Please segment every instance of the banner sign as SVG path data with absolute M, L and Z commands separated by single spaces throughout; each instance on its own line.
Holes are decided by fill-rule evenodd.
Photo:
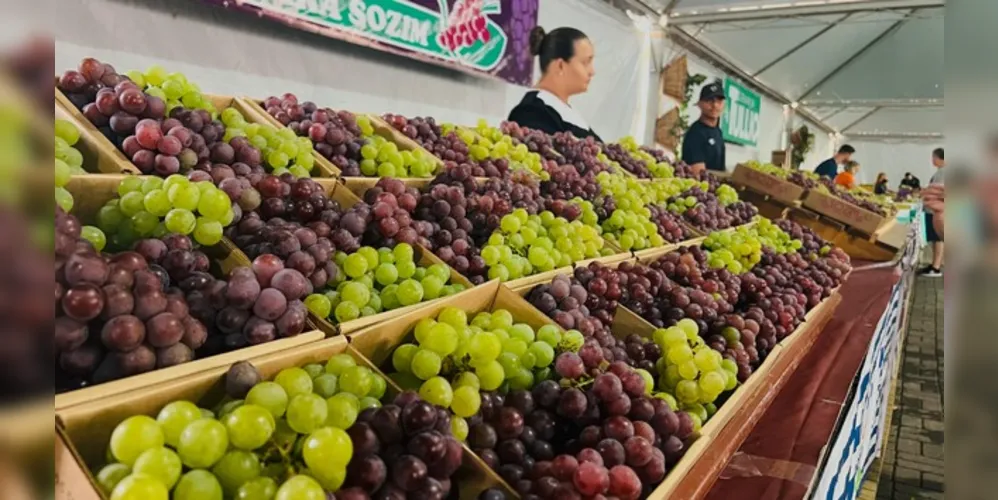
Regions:
M 758 141 L 761 106 L 761 97 L 753 91 L 730 78 L 724 78 L 724 92 L 726 97 L 724 110 L 721 117 L 721 128 L 725 141 L 748 146 L 756 146 Z
M 924 241 L 920 236 L 923 217 L 919 209 L 909 228 L 909 233 L 899 263 L 905 274 L 893 288 L 886 310 L 880 319 L 858 376 L 851 399 L 847 402 L 840 428 L 832 440 L 822 468 L 817 477 L 809 498 L 813 500 L 855 500 L 859 495 L 863 481 L 870 466 L 880 453 L 885 434 L 886 416 L 890 387 L 898 368 L 906 301 L 914 281 L 915 265 Z
M 284 24 L 290 27 L 469 72 L 497 77 L 515 84 L 528 85 L 533 81 L 533 59 L 529 52 L 529 33 L 536 25 L 539 0 L 201 0 L 227 9 L 241 11 Z

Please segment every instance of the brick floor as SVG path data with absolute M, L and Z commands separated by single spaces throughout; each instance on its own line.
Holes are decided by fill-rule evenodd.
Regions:
M 905 347 L 904 346 L 901 373 L 895 392 L 895 405 L 888 437 L 881 459 L 880 475 L 877 479 L 875 498 L 886 500 L 942 499 L 944 490 L 943 385 L 943 280 L 939 278 L 919 278 L 916 283 Z M 864 498 L 872 493 L 871 489 L 864 488 Z

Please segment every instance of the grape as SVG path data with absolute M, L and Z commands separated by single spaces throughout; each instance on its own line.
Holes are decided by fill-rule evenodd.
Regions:
M 137 500 L 141 499 L 156 500 L 165 500 L 169 497 L 168 490 L 159 479 L 149 475 L 136 473 L 122 479 L 115 487 L 110 496 L 111 500 Z
M 196 469 L 188 472 L 183 475 L 178 482 L 176 487 L 173 492 L 172 498 L 176 500 L 221 500 L 223 496 L 222 486 L 213 474 L 205 470 Z
M 427 380 L 435 376 L 440 373 L 442 362 L 441 358 L 436 352 L 426 349 L 420 349 L 412 356 L 411 371 L 414 375 L 423 380 Z
M 356 420 L 360 409 L 358 403 L 347 394 L 342 393 L 331 397 L 326 400 L 327 408 L 327 424 L 345 430 L 350 429 Z
M 211 470 L 221 484 L 224 491 L 231 495 L 237 492 L 243 484 L 259 476 L 261 472 L 261 466 L 259 458 L 251 452 L 239 450 L 234 450 L 225 454 L 214 466 Z
M 481 403 L 481 399 L 477 390 L 475 387 L 465 385 L 457 388 L 453 392 L 453 398 L 450 405 L 455 414 L 460 417 L 468 418 L 478 413 Z
M 348 434 L 343 430 L 332 427 L 323 427 L 310 434 L 303 444 L 302 455 L 306 464 L 313 470 L 321 474 L 331 468 L 345 468 L 353 454 L 353 446 Z
M 453 401 L 454 393 L 449 382 L 442 377 L 436 376 L 428 379 L 423 383 L 419 391 L 419 395 L 425 400 L 433 404 L 444 407 L 449 407 Z
M 111 436 L 110 445 L 111 452 L 116 460 L 128 466 L 132 466 L 138 457 L 147 450 L 162 447 L 165 442 L 165 438 L 162 430 L 157 422 L 148 416 L 134 416 L 128 418 L 116 426 Z
M 287 408 L 289 398 L 288 394 L 282 386 L 275 382 L 261 382 L 253 387 L 248 393 L 245 400 L 247 404 L 257 405 L 266 409 L 276 418 L 283 416 Z
M 200 419 L 188 425 L 181 434 L 178 441 L 177 451 L 184 465 L 193 468 L 209 468 L 223 456 L 229 444 L 226 428 L 219 421 L 208 419 Z
M 304 475 L 296 475 L 285 481 L 277 490 L 273 500 L 325 500 L 326 496 L 322 487 L 316 480 Z
M 96 476 L 98 485 L 103 493 L 109 496 L 119 482 L 131 474 L 130 468 L 123 464 L 117 463 L 113 463 L 103 467 Z
M 272 498 L 276 495 L 277 485 L 273 478 L 267 477 L 257 477 L 244 482 L 239 488 L 235 496 L 236 500 L 268 500 Z
M 290 427 L 297 432 L 303 434 L 307 434 L 314 431 L 324 425 L 328 417 L 326 400 L 317 395 L 309 393 L 310 394 L 299 394 L 292 397 L 288 404 L 286 419 Z
M 292 367 L 281 370 L 273 380 L 283 388 L 289 399 L 293 399 L 296 395 L 309 395 L 312 393 L 313 383 L 311 377 L 302 368 Z
M 168 489 L 172 488 L 180 478 L 182 467 L 180 459 L 175 452 L 167 448 L 162 447 L 149 449 L 142 453 L 136 460 L 132 470 L 134 474 L 144 474 L 157 479 Z
M 164 439 L 165 443 L 176 448 L 181 433 L 186 426 L 192 422 L 201 418 L 201 414 L 199 408 L 195 405 L 187 401 L 175 401 L 168 404 L 161 409 L 156 419 L 164 435 Z
M 341 376 L 345 370 L 351 367 L 357 366 L 356 360 L 348 354 L 339 354 L 330 358 L 327 362 L 325 369 L 326 372 L 334 375 Z
M 273 414 L 266 408 L 252 404 L 244 404 L 227 415 L 223 420 L 232 446 L 244 450 L 254 450 L 264 445 L 270 438 L 274 431 L 276 426 Z

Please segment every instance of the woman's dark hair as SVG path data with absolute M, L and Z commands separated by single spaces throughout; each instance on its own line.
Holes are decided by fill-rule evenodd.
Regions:
M 944 149 L 942 148 L 936 148 L 932 153 L 935 157 L 941 160 L 945 159 Z
M 574 28 L 566 27 L 558 28 L 547 34 L 541 26 L 535 26 L 530 33 L 529 41 L 531 55 L 539 57 L 541 70 L 545 72 L 552 61 L 559 59 L 570 60 L 575 54 L 574 45 L 576 41 L 589 38 L 582 32 Z

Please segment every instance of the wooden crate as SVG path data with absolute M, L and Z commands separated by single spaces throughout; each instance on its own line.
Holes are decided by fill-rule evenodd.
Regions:
M 859 231 L 869 235 L 876 234 L 879 228 L 893 217 L 887 216 L 882 216 L 852 204 L 836 196 L 815 191 L 809 191 L 803 202 L 803 206 L 815 212 L 845 224 Z
M 730 178 L 731 181 L 768 196 L 772 199 L 788 205 L 800 200 L 804 195 L 806 190 L 802 187 L 784 179 L 753 169 L 742 164 L 737 164 Z

